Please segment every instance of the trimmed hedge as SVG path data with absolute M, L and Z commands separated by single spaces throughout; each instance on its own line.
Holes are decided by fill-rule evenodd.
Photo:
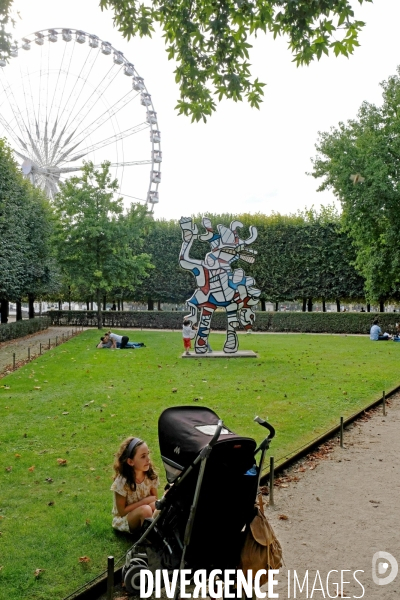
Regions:
M 27 320 L 21 320 L 14 322 L 0 325 L 0 342 L 6 341 L 26 336 L 48 328 L 51 324 L 51 319 L 47 316 L 39 317 Z
M 277 332 L 364 334 L 368 334 L 374 317 L 379 317 L 381 329 L 390 333 L 394 333 L 396 320 L 400 321 L 400 313 L 357 313 L 353 312 L 339 313 L 307 312 L 264 312 L 258 311 L 256 315 L 254 331 Z M 103 313 L 103 328 L 143 328 L 180 330 L 185 312 L 147 311 L 138 311 L 124 312 L 108 311 Z M 49 311 L 48 314 L 53 325 L 64 325 L 97 326 L 97 313 L 93 311 Z M 212 330 L 226 330 L 226 316 L 224 311 L 216 311 L 212 318 Z

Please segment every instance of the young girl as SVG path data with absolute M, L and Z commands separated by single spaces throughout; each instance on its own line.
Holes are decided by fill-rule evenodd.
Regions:
M 157 489 L 159 481 L 149 457 L 149 450 L 146 443 L 138 438 L 128 437 L 121 445 L 116 457 L 114 468 L 116 474 L 111 489 L 114 493 L 113 514 L 112 527 L 120 531 L 131 532 L 140 527 L 145 518 L 152 517 L 155 507 L 155 502 L 157 498 Z

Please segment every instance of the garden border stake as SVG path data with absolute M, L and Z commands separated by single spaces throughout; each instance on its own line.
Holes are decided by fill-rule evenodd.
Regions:
M 30 347 L 28 347 L 28 361 L 32 360 L 31 359 L 30 354 Z
M 51 346 L 51 339 L 49 339 L 49 345 L 48 347 L 50 350 Z
M 16 356 L 14 352 L 13 354 L 13 370 L 15 370 L 15 360 Z
M 42 353 L 42 343 L 40 342 L 39 354 L 41 355 Z
M 55 345 L 57 348 L 58 337 L 57 335 L 55 341 Z
M 386 416 L 386 400 L 385 389 L 383 392 L 383 416 Z
M 343 448 L 343 417 L 340 417 L 340 447 Z
M 270 463 L 269 484 L 269 506 L 274 506 L 274 457 L 270 455 Z
M 114 591 L 114 557 L 112 556 L 108 556 L 107 571 L 107 600 L 112 600 Z

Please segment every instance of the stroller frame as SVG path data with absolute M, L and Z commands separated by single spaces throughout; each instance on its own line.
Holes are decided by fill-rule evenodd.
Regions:
M 142 569 L 148 568 L 146 557 L 146 544 L 157 529 L 157 523 L 162 517 L 165 510 L 171 505 L 167 494 L 160 499 L 156 501 L 156 509 L 160 511 L 154 519 L 146 519 L 144 524 L 145 530 L 139 538 L 128 551 L 122 573 L 122 577 L 128 592 L 134 594 L 137 590 L 132 585 L 132 580 L 136 579 L 136 583 Z M 208 458 L 219 438 L 224 424 L 219 418 L 215 432 L 211 440 L 202 449 L 190 466 L 185 469 L 174 484 L 176 490 L 193 471 L 200 461 L 200 466 L 193 498 L 190 509 L 189 517 L 187 521 L 182 544 L 181 540 L 177 540 L 182 552 L 179 567 L 180 571 L 184 569 L 186 552 L 191 540 L 192 532 L 201 489 Z M 255 451 L 254 457 L 261 451 L 258 472 L 255 503 L 259 492 L 259 485 L 266 452 L 275 434 L 275 429 L 269 423 L 258 416 L 253 420 L 267 429 L 269 433 Z M 164 549 L 172 555 L 172 550 L 167 541 L 163 538 Z M 180 590 L 177 584 L 174 600 L 178 598 Z

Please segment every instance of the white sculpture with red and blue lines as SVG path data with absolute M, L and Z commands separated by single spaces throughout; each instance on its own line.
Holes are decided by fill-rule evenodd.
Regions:
M 229 228 L 219 224 L 215 232 L 209 218 L 203 218 L 202 223 L 206 233 L 200 233 L 192 218 L 181 217 L 180 222 L 183 240 L 179 260 L 181 268 L 193 272 L 198 287 L 188 302 L 191 312 L 185 318 L 195 325 L 198 320 L 198 311 L 200 311 L 200 320 L 195 341 L 195 354 L 204 354 L 209 350 L 208 340 L 212 315 L 217 308 L 225 308 L 227 316 L 227 336 L 223 349 L 225 353 L 232 354 L 238 352 L 238 337 L 235 329 L 241 324 L 245 330 L 250 330 L 255 320 L 255 309 L 261 292 L 254 286 L 255 282 L 252 277 L 246 276 L 242 268 L 232 269 L 232 264 L 239 259 L 250 264 L 254 263 L 257 251 L 248 247 L 257 239 L 257 229 L 253 226 L 248 227 L 250 235 L 245 241 L 239 237 L 238 229 L 244 227 L 240 221 L 231 221 Z M 190 251 L 194 240 L 209 243 L 210 251 L 206 253 L 204 260 L 190 258 Z

